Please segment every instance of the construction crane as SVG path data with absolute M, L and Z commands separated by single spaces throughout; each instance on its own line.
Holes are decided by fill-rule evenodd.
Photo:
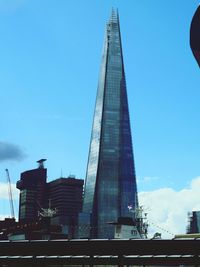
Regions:
M 8 192 L 10 205 L 11 213 L 11 218 L 15 219 L 13 218 L 15 218 L 14 210 L 13 199 L 12 195 L 11 182 L 9 173 L 8 169 L 5 169 L 7 178 L 8 186 Z

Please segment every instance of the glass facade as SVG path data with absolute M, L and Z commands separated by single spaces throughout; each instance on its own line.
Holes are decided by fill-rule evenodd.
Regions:
M 107 24 L 105 37 L 103 54 L 98 87 L 93 125 L 87 169 L 84 199 L 83 212 L 91 214 L 91 237 L 98 238 L 113 238 L 114 234 L 113 226 L 106 223 L 113 221 L 117 221 L 118 217 L 132 217 L 128 209 L 128 205 L 137 206 L 137 194 L 135 174 L 131 135 L 128 106 L 125 77 L 124 70 L 120 32 L 118 14 L 113 10 L 111 17 Z

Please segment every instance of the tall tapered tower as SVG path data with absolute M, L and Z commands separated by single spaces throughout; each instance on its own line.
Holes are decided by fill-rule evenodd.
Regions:
M 85 188 L 83 210 L 83 214 L 90 214 L 90 236 L 96 238 L 113 238 L 114 233 L 113 226 L 108 224 L 108 222 L 115 221 L 120 217 L 132 217 L 127 205 L 131 205 L 133 208 L 137 206 L 137 192 L 133 153 L 131 135 L 128 106 L 124 68 L 122 50 L 118 12 L 113 10 L 111 16 L 107 24 L 106 29 L 103 53 L 96 102 L 91 139 L 88 161 Z

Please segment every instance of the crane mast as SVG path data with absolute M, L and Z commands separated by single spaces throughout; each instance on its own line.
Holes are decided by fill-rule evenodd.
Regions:
M 5 169 L 7 178 L 8 186 L 9 204 L 10 202 L 11 216 L 13 218 L 15 218 L 14 210 L 13 199 L 12 195 L 11 182 L 9 173 L 8 169 Z

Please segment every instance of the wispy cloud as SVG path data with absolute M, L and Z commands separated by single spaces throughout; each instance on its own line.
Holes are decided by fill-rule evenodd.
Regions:
M 24 5 L 27 1 L 28 0 L 0 0 L 0 12 L 7 13 L 11 13 L 15 12 Z
M 0 141 L 0 162 L 3 161 L 10 160 L 15 161 L 19 161 L 25 158 L 25 154 L 21 148 L 18 145 L 6 142 Z
M 187 212 L 194 210 L 200 210 L 200 202 L 199 198 L 200 186 L 200 176 L 192 180 L 188 188 L 184 188 L 180 191 L 176 191 L 171 188 L 163 188 L 156 190 L 148 192 L 139 192 L 139 198 L 140 204 L 144 206 L 144 210 L 146 208 L 148 212 L 148 217 L 150 226 L 149 229 L 150 236 L 157 232 L 161 232 L 163 237 L 167 238 L 171 238 L 173 235 L 178 234 L 186 233 L 187 219 Z
M 7 200 L 9 199 L 8 188 L 8 184 L 6 183 L 0 183 L 0 200 Z M 17 189 L 15 184 L 11 184 L 11 187 L 13 199 L 18 199 L 19 195 L 19 190 Z
M 137 181 L 140 183 L 148 183 L 156 181 L 160 179 L 159 177 L 155 176 L 146 176 L 142 178 L 138 178 Z

